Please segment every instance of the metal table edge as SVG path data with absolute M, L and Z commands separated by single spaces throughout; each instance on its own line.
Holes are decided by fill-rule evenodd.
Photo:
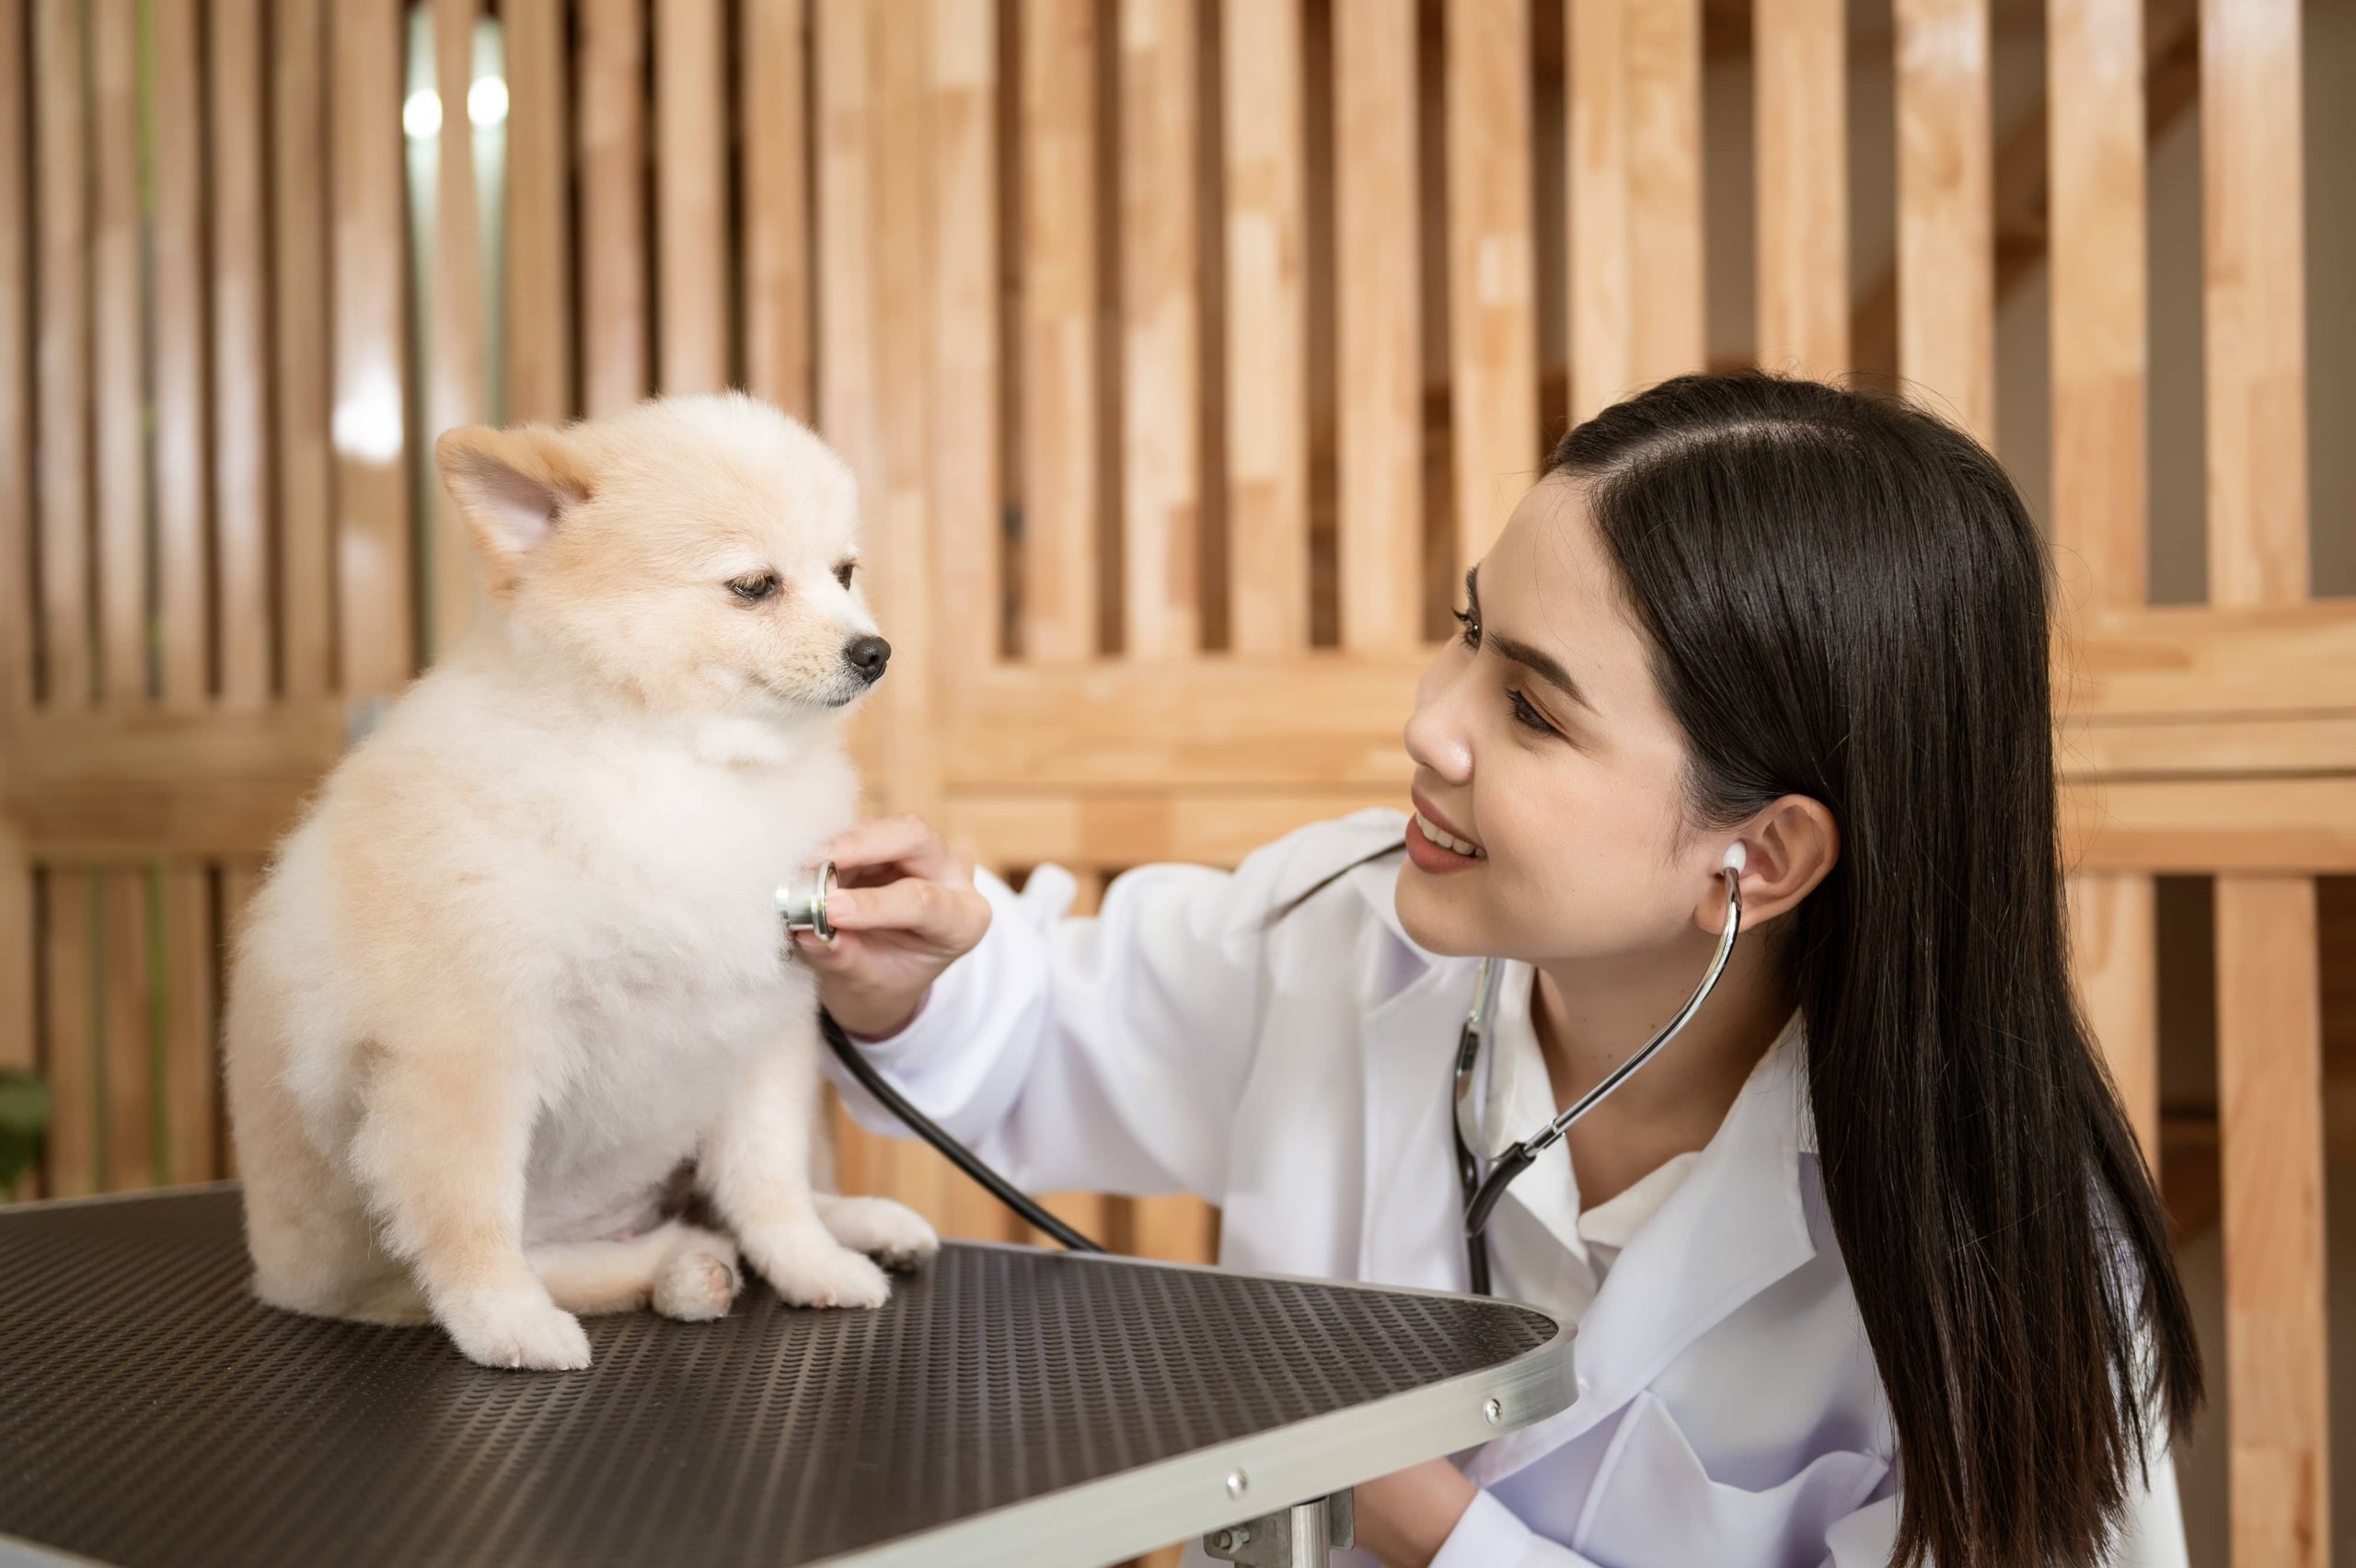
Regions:
M 1499 1300 L 1553 1321 L 1555 1332 L 1546 1343 L 1493 1367 L 1045 1493 L 894 1541 L 824 1559 L 808 1568 L 936 1568 L 944 1562 L 968 1568 L 1096 1568 L 1356 1485 L 1417 1463 L 1468 1449 L 1552 1418 L 1574 1403 L 1573 1329 L 1536 1307 Z M 1129 1258 L 1091 1258 L 1087 1261 L 1183 1269 L 1451 1300 L 1481 1299 L 1441 1291 L 1228 1270 Z M 1227 1482 L 1240 1471 L 1247 1480 L 1242 1497 L 1230 1498 Z M 1492 1423 L 1484 1407 L 1498 1401 L 1499 1417 Z

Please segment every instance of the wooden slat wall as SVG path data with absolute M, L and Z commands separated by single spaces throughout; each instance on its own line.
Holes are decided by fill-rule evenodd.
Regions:
M 1169 857 L 1228 863 L 1304 820 L 1401 799 L 1400 708 L 1423 660 L 1425 609 L 1496 533 L 1542 455 L 1541 336 L 1563 319 L 1572 416 L 1703 362 L 1704 268 L 1755 238 L 1758 361 L 1831 375 L 1857 354 L 1847 79 L 1865 43 L 1836 0 L 1754 0 L 1756 236 L 1703 226 L 1703 0 L 423 0 L 441 116 L 431 248 L 413 267 L 401 111 L 409 0 L 144 0 L 138 6 L 0 0 L 0 1066 L 42 1070 L 59 1107 L 38 1191 L 62 1195 L 230 1170 L 213 1084 L 222 957 L 273 837 L 341 746 L 348 702 L 392 692 L 480 610 L 453 515 L 416 484 L 424 442 L 454 421 L 614 411 L 649 392 L 745 383 L 818 424 L 861 477 L 872 593 L 901 654 L 856 739 L 875 809 L 924 811 L 994 866 L 1069 865 L 1091 910 L 1121 867 Z M 2356 611 L 2308 601 L 2298 7 L 2290 0 L 2211 0 L 2202 16 L 2210 605 L 2147 607 L 2145 153 L 2156 86 L 2138 0 L 2050 0 L 2045 21 L 2054 530 L 2067 634 L 2057 652 L 2073 927 L 2085 1002 L 2145 1147 L 2158 1158 L 2154 873 L 2217 874 L 2220 1069 L 2236 1563 L 2322 1562 L 2327 1538 L 2316 873 L 2356 870 Z M 1909 387 L 1986 439 L 1994 421 L 1997 173 L 1988 0 L 1895 0 L 1899 271 L 1892 328 Z M 843 1131 L 845 1183 L 904 1196 L 963 1236 L 1011 1237 L 1011 1222 L 923 1150 Z M 1157 1256 L 1210 1256 L 1217 1217 L 1195 1198 L 1055 1198 L 1087 1230 Z M 510 90 L 502 211 L 481 209 L 467 99 L 483 17 L 495 10 Z M 1534 200 L 1561 139 L 1564 200 Z

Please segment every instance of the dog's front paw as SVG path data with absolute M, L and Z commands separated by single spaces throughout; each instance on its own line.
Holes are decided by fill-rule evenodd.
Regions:
M 795 1306 L 871 1309 L 881 1308 L 889 1297 L 890 1285 L 883 1270 L 868 1258 L 843 1246 L 823 1229 L 814 1228 L 745 1239 L 746 1257 L 783 1299 Z
M 589 1343 L 577 1318 L 558 1307 L 545 1295 L 515 1291 L 450 1304 L 440 1315 L 443 1325 L 461 1352 L 479 1365 L 503 1369 L 576 1370 L 589 1367 L 592 1358 Z
M 853 1251 L 879 1257 L 888 1268 L 906 1270 L 931 1257 L 939 1251 L 939 1239 L 930 1225 L 914 1211 L 898 1203 L 884 1198 L 831 1196 L 818 1199 L 820 1216 L 836 1239 Z

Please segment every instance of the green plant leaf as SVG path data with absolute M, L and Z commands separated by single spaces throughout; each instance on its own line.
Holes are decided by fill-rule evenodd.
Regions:
M 0 1193 L 11 1187 L 21 1174 L 33 1167 L 52 1111 L 46 1086 L 38 1078 L 19 1073 L 0 1071 Z

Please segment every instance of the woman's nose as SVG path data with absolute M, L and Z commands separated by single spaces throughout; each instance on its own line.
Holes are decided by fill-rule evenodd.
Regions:
M 1431 671 L 1419 682 L 1416 706 L 1404 729 L 1405 748 L 1417 766 L 1454 784 L 1469 781 L 1472 766 L 1469 740 L 1449 683 L 1440 672 Z

